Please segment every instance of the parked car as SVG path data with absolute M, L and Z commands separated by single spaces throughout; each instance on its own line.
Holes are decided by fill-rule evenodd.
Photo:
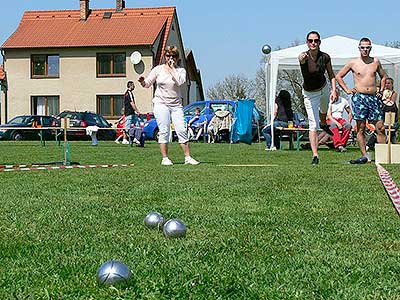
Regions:
M 64 111 L 56 116 L 55 126 L 61 126 L 61 118 L 70 118 L 70 127 L 81 127 L 96 126 L 100 128 L 111 128 L 112 126 L 102 115 L 87 111 L 82 112 L 76 111 Z M 86 140 L 91 138 L 86 134 L 85 128 L 81 130 L 67 130 L 67 139 L 82 139 Z M 115 139 L 116 134 L 116 130 L 98 130 L 97 136 L 99 140 L 111 140 Z M 62 131 L 61 134 L 62 137 Z
M 148 122 L 151 120 L 155 118 L 153 113 L 141 113 L 139 116 L 139 122 L 144 124 L 143 125 L 143 126 Z M 142 124 L 141 125 L 142 127 Z
M 56 119 L 52 116 L 34 115 L 23 115 L 15 117 L 5 124 L 0 125 L 0 140 L 13 140 L 17 141 L 22 140 L 36 140 L 40 139 L 40 133 L 43 133 L 43 138 L 48 139 L 52 139 L 52 130 L 43 130 L 41 131 L 33 129 L 21 129 L 24 127 L 51 127 Z M 3 129 L 1 128 L 11 127 L 14 129 Z
M 205 101 L 201 101 L 193 102 L 183 108 L 185 120 L 187 123 L 194 115 L 196 108 L 200 108 L 201 114 L 205 116 L 209 122 L 212 118 L 216 110 L 230 111 L 233 115 L 235 106 L 235 101 L 231 100 L 207 100 Z M 257 125 L 261 131 L 261 129 L 264 122 L 264 114 L 259 110 L 255 106 L 253 113 L 253 138 L 257 140 L 258 132 Z M 147 139 L 157 139 L 158 133 L 158 126 L 156 121 L 157 120 L 153 119 L 145 123 L 144 128 L 144 132 Z M 259 119 L 258 124 L 256 123 L 255 119 Z
M 308 128 L 308 119 L 301 113 L 296 111 L 294 112 L 293 113 L 294 125 L 295 127 L 304 128 Z

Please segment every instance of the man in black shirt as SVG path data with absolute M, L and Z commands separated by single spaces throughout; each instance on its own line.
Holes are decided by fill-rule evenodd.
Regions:
M 134 81 L 128 81 L 127 86 L 127 91 L 125 92 L 124 99 L 124 108 L 126 120 L 125 125 L 126 134 L 128 135 L 129 133 L 129 129 L 133 126 L 131 125 L 135 126 L 138 125 L 139 119 L 138 120 L 139 111 L 135 103 L 135 98 L 133 92 L 135 86 L 133 82 Z M 125 138 L 122 143 L 125 144 L 129 144 L 129 143 Z

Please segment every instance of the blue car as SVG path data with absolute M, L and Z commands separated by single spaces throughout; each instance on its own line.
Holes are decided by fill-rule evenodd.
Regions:
M 231 100 L 207 100 L 205 101 L 201 101 L 193 102 L 183 108 L 184 112 L 185 121 L 188 122 L 194 116 L 196 108 L 199 108 L 201 111 L 201 115 L 205 116 L 208 122 L 211 120 L 216 110 L 229 111 L 233 114 L 234 113 L 235 101 Z M 157 140 L 158 132 L 159 131 L 157 123 L 155 119 L 152 119 L 144 124 L 144 132 L 147 139 L 152 139 Z M 264 121 L 264 114 L 256 108 L 255 108 L 253 113 L 254 117 L 253 119 L 258 120 L 258 124 L 254 121 L 253 124 L 253 137 L 257 139 L 258 135 L 257 124 L 260 129 Z

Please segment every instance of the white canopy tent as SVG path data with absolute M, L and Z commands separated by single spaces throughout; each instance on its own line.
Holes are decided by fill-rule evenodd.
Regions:
M 277 93 L 276 89 L 277 85 L 278 70 L 291 70 L 296 69 L 300 70 L 298 59 L 298 55 L 302 52 L 308 50 L 306 44 L 271 52 L 267 57 L 266 70 L 266 93 L 267 97 L 266 102 L 267 116 L 270 120 L 273 115 L 274 102 Z M 358 48 L 359 40 L 357 40 L 341 36 L 334 36 L 322 39 L 320 49 L 330 55 L 334 71 L 340 70 L 349 60 L 360 56 Z M 399 72 L 400 58 L 400 49 L 393 48 L 375 44 L 372 44 L 371 56 L 379 58 L 384 69 L 388 75 L 394 79 L 394 90 L 400 92 Z

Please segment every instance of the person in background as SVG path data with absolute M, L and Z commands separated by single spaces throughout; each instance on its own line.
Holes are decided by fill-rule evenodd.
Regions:
M 360 57 L 350 60 L 338 73 L 336 77 L 339 84 L 346 93 L 352 96 L 352 107 L 353 117 L 356 121 L 357 125 L 357 138 L 362 157 L 350 161 L 351 164 L 364 164 L 369 161 L 366 148 L 366 142 L 365 129 L 367 120 L 375 125 L 378 135 L 377 137 L 378 143 L 385 143 L 385 130 L 383 120 L 383 112 L 381 104 L 382 93 L 377 90 L 376 85 L 376 75 L 378 74 L 381 79 L 381 90 L 383 90 L 387 76 L 378 58 L 371 57 L 370 54 L 372 47 L 370 39 L 364 37 L 359 42 L 359 47 Z M 350 89 L 344 81 L 344 77 L 351 71 L 352 72 L 354 81 L 354 88 Z
M 116 124 L 118 129 L 117 129 L 116 133 L 117 137 L 116 138 L 115 143 L 120 143 L 120 139 L 123 138 L 123 140 L 127 140 L 127 138 L 124 130 L 123 130 L 125 127 L 125 116 L 124 114 L 114 123 Z
M 194 116 L 189 120 L 188 125 L 188 129 L 189 139 L 197 141 L 200 137 L 202 134 L 204 130 L 204 126 L 207 124 L 207 120 L 205 116 L 201 114 L 201 109 L 198 107 L 196 107 L 194 112 Z
M 322 131 L 318 133 L 318 146 L 326 146 L 330 149 L 334 149 L 333 141 L 332 140 L 332 136 L 327 133 L 328 132 Z M 311 149 L 311 145 L 308 141 L 308 143 L 302 144 L 299 146 L 304 150 L 306 150 Z
M 399 127 L 398 119 L 399 115 L 399 101 L 398 94 L 393 89 L 394 80 L 391 78 L 387 78 L 385 82 L 385 84 L 382 97 L 382 107 L 383 113 L 390 112 L 395 113 L 395 119 L 393 120 L 394 124 L 392 127 L 394 130 L 391 134 L 391 143 L 395 143 L 397 142 L 397 138 L 396 133 Z
M 148 88 L 157 82 L 157 87 L 152 101 L 154 105 L 153 107 L 154 113 L 159 129 L 158 141 L 162 158 L 161 164 L 167 166 L 174 165 L 168 156 L 168 145 L 171 126 L 171 118 L 174 125 L 177 136 L 185 157 L 184 164 L 196 165 L 200 163 L 191 157 L 189 148 L 187 130 L 185 124 L 182 102 L 182 95 L 180 87 L 186 82 L 186 70 L 178 66 L 179 52 L 176 46 L 167 46 L 164 52 L 164 57 L 165 63 L 152 69 L 146 79 L 142 75 L 138 80 L 142 87 Z
M 329 101 L 336 101 L 337 97 L 336 92 L 336 85 L 335 76 L 332 68 L 330 56 L 326 53 L 320 51 L 321 38 L 319 33 L 315 31 L 312 31 L 307 34 L 306 42 L 309 50 L 300 54 L 298 58 L 303 79 L 303 90 L 304 102 L 309 121 L 309 137 L 313 156 L 312 160 L 312 164 L 316 166 L 319 162 L 318 149 L 318 136 L 317 131 L 319 127 L 326 131 L 328 134 L 333 135 L 326 123 L 326 117 Z M 330 81 L 330 90 L 326 80 L 325 73 L 327 73 Z
M 382 109 L 384 113 L 389 112 L 394 112 L 395 114 L 394 123 L 392 127 L 394 129 L 391 133 L 391 143 L 397 143 L 397 131 L 399 127 L 398 119 L 399 111 L 398 109 L 399 105 L 399 100 L 398 95 L 393 89 L 393 84 L 394 82 L 392 78 L 387 78 L 385 82 L 385 86 L 382 92 Z M 366 127 L 366 151 L 373 150 L 377 141 L 377 136 L 375 132 L 375 127 L 367 122 Z M 377 87 L 377 90 L 380 89 L 380 87 Z M 384 126 L 387 128 L 389 126 Z
M 347 152 L 346 146 L 351 133 L 352 125 L 351 126 L 352 118 L 352 113 L 348 100 L 342 97 L 338 97 L 338 100 L 330 103 L 328 108 L 327 117 L 330 122 L 330 128 L 333 134 L 332 138 L 335 149 L 341 152 Z M 349 121 L 343 118 L 343 113 L 345 110 L 348 114 Z
M 231 112 L 228 110 L 217 109 L 214 115 L 210 121 L 207 128 L 208 135 L 209 139 L 209 143 L 214 143 L 216 142 L 218 137 L 221 138 L 222 133 L 225 133 L 225 137 L 228 137 L 229 134 L 231 129 L 233 120 Z
M 275 101 L 274 108 L 274 118 L 273 122 L 274 138 L 274 145 L 278 150 L 280 147 L 279 132 L 276 127 L 288 127 L 289 123 L 293 124 L 293 113 L 292 108 L 291 97 L 290 93 L 286 90 L 281 90 Z M 272 144 L 271 125 L 267 125 L 261 130 L 265 138 L 266 144 L 266 150 L 270 150 Z
M 127 139 L 129 132 L 129 131 L 133 124 L 133 126 L 138 126 L 139 121 L 138 116 L 140 113 L 136 105 L 134 96 L 133 91 L 135 88 L 133 81 L 128 81 L 127 86 L 127 91 L 125 92 L 124 99 L 125 124 L 125 133 L 124 138 L 122 143 L 125 144 L 129 144 L 129 141 Z

